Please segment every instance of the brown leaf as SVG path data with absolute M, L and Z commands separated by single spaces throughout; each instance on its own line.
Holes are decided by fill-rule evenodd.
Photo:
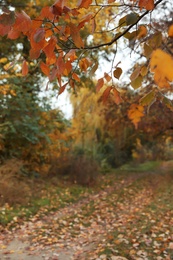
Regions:
M 26 60 L 24 60 L 22 66 L 22 75 L 25 76 L 28 74 L 28 62 L 27 64 Z

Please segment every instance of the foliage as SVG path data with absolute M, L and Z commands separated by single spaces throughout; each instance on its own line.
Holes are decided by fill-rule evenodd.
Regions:
M 15 40 L 23 37 L 29 41 L 29 53 L 30 57 L 40 68 L 43 74 L 47 76 L 49 82 L 53 83 L 57 82 L 59 95 L 63 92 L 69 84 L 74 89 L 75 83 L 80 81 L 81 76 L 87 73 L 91 77 L 96 73 L 100 59 L 96 61 L 95 53 L 98 52 L 98 56 L 109 60 L 111 65 L 109 71 L 105 71 L 104 76 L 99 79 L 95 89 L 100 90 L 106 82 L 108 87 L 103 94 L 103 99 L 106 100 L 109 94 L 113 92 L 118 103 L 120 102 L 120 96 L 117 90 L 116 80 L 119 80 L 124 69 L 117 60 L 116 55 L 120 50 L 120 45 L 129 46 L 132 52 L 137 52 L 139 57 L 144 57 L 143 62 L 136 63 L 133 71 L 130 76 L 131 82 L 131 86 L 135 89 L 140 89 L 142 85 L 146 87 L 147 77 L 151 78 L 155 87 L 153 91 L 154 95 L 148 95 L 146 100 L 144 98 L 142 104 L 134 104 L 129 111 L 129 117 L 137 127 L 138 123 L 143 115 L 143 110 L 142 106 L 147 106 L 151 104 L 162 97 L 162 102 L 170 108 L 173 104 L 164 98 L 165 92 L 171 91 L 172 73 L 172 49 L 171 45 L 172 35 L 172 23 L 169 17 L 171 17 L 171 4 L 168 0 L 166 4 L 163 0 L 154 1 L 153 0 L 143 1 L 127 1 L 126 5 L 122 0 L 118 2 L 112 1 L 102 2 L 104 1 L 79 1 L 76 5 L 74 2 L 58 0 L 50 6 L 45 5 L 41 9 L 42 1 L 37 1 L 35 5 L 29 1 L 24 4 L 25 11 L 13 11 L 3 7 L 3 12 L 0 17 L 0 34 L 2 37 L 7 36 L 8 39 Z M 24 55 L 23 59 L 17 61 L 18 67 L 21 67 L 22 75 L 26 77 L 33 64 Z M 28 13 L 29 7 L 35 10 L 40 9 L 40 13 L 34 12 Z M 168 14 L 159 16 L 157 14 L 161 11 L 165 10 Z M 14 7 L 18 5 L 18 1 L 14 1 Z M 7 67 L 11 65 L 9 60 Z M 6 6 L 6 2 L 4 1 L 4 6 Z

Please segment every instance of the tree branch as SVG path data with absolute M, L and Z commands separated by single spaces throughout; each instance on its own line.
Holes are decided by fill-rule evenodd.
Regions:
M 117 35 L 109 42 L 100 44 L 93 46 L 84 47 L 83 49 L 91 50 L 96 49 L 103 47 L 112 45 L 114 43 L 128 32 L 130 31 L 130 29 L 137 25 L 139 21 L 147 15 L 150 11 L 146 11 L 140 16 L 139 17 L 136 22 L 132 24 L 121 33 Z M 155 9 L 157 5 L 158 5 L 163 1 L 165 0 L 158 0 L 155 4 Z M 77 49 L 79 48 L 74 48 Z

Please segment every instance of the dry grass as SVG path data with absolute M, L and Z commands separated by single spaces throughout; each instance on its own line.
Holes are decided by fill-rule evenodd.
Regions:
M 20 172 L 23 165 L 23 162 L 19 160 L 15 159 L 10 159 L 12 160 L 7 160 L 0 168 L 0 206 L 4 205 L 6 203 L 10 204 L 8 205 L 21 204 L 19 205 L 25 204 L 29 201 L 30 189 L 28 185 L 24 181 L 21 175 L 21 178 L 20 176 Z

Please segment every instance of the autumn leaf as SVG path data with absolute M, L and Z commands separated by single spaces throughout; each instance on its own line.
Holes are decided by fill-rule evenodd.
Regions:
M 126 18 L 126 24 L 129 25 L 134 24 L 138 21 L 139 17 L 139 15 L 135 13 L 131 13 L 127 15 Z
M 84 48 L 84 44 L 82 39 L 80 35 L 80 33 L 78 27 L 76 26 L 72 23 L 69 24 L 72 40 L 73 38 L 74 43 L 77 48 Z
M 122 102 L 122 99 L 119 92 L 116 88 L 113 88 L 112 90 L 113 94 L 113 98 L 114 102 L 118 105 Z
M 26 60 L 24 60 L 22 66 L 22 75 L 25 76 L 28 74 L 28 62 L 27 64 Z
M 108 87 L 107 87 L 104 91 L 100 99 L 104 104 L 107 100 L 109 96 L 111 89 L 112 91 L 112 86 Z
M 104 79 L 102 78 L 100 78 L 100 80 L 99 78 L 96 86 L 96 90 L 97 92 L 103 87 L 104 83 Z
M 92 5 L 92 0 L 79 0 L 78 3 L 78 8 L 83 8 L 88 9 L 90 5 L 91 3 Z
M 0 24 L 4 25 L 5 26 L 12 26 L 14 24 L 15 20 L 15 14 L 12 10 L 11 12 L 2 14 L 1 16 L 0 14 Z
M 105 78 L 108 83 L 112 78 L 109 74 L 105 72 L 104 74 L 104 78 Z
M 25 33 L 29 31 L 31 27 L 32 21 L 31 23 L 31 18 L 23 11 L 20 13 L 16 13 L 16 20 L 13 26 L 13 29 L 19 32 L 21 32 Z
M 73 73 L 72 76 L 73 79 L 79 82 L 80 82 L 80 79 L 76 73 Z
M 173 37 L 173 24 L 169 27 L 168 31 L 168 35 L 169 37 Z
M 94 74 L 98 68 L 98 62 L 96 62 L 91 69 L 89 73 L 89 74 L 92 78 Z
M 12 40 L 19 38 L 20 34 L 20 32 L 16 31 L 12 28 L 11 29 L 8 33 L 8 36 L 7 37 Z
M 65 83 L 64 85 L 59 88 L 59 90 L 58 95 L 62 94 L 64 91 L 68 83 Z
M 145 37 L 147 34 L 147 30 L 146 26 L 142 25 L 140 26 L 139 26 L 137 34 L 137 38 L 139 39 Z
M 119 67 L 118 67 L 114 70 L 113 74 L 115 78 L 119 79 L 122 73 L 122 69 Z
M 139 76 L 135 78 L 135 79 L 131 81 L 131 86 L 135 89 L 139 89 L 137 88 L 141 87 L 143 79 L 143 78 L 140 74 Z
M 82 58 L 79 62 L 79 66 L 81 70 L 81 71 L 85 71 L 86 72 L 91 63 L 89 59 L 87 58 Z
M 131 81 L 134 81 L 140 74 L 140 70 L 141 70 L 140 66 L 137 66 L 135 70 L 133 72 L 130 77 Z
M 160 88 L 169 88 L 170 86 L 170 84 L 169 83 L 173 81 L 173 58 L 167 53 L 160 49 L 158 49 L 152 52 L 150 63 L 150 69 L 154 74 L 154 79 L 157 84 Z
M 140 9 L 144 8 L 149 11 L 154 9 L 154 0 L 139 0 L 139 4 L 138 4 L 140 8 Z
M 133 123 L 136 129 L 137 129 L 138 125 L 138 124 L 141 120 L 141 119 L 144 115 L 144 107 L 141 105 L 136 104 L 132 104 L 130 107 L 130 109 L 128 111 L 128 116 L 129 118 Z
M 40 67 L 43 73 L 47 76 L 51 75 L 50 74 L 50 68 L 43 62 L 41 62 L 40 65 Z
M 42 40 L 44 39 L 45 35 L 45 30 L 43 28 L 39 28 L 34 35 L 34 37 L 33 37 L 35 42 L 38 43 Z
M 155 102 L 155 92 L 156 91 L 152 90 L 151 91 L 141 98 L 139 102 L 142 106 L 147 106 L 153 103 L 154 100 Z

